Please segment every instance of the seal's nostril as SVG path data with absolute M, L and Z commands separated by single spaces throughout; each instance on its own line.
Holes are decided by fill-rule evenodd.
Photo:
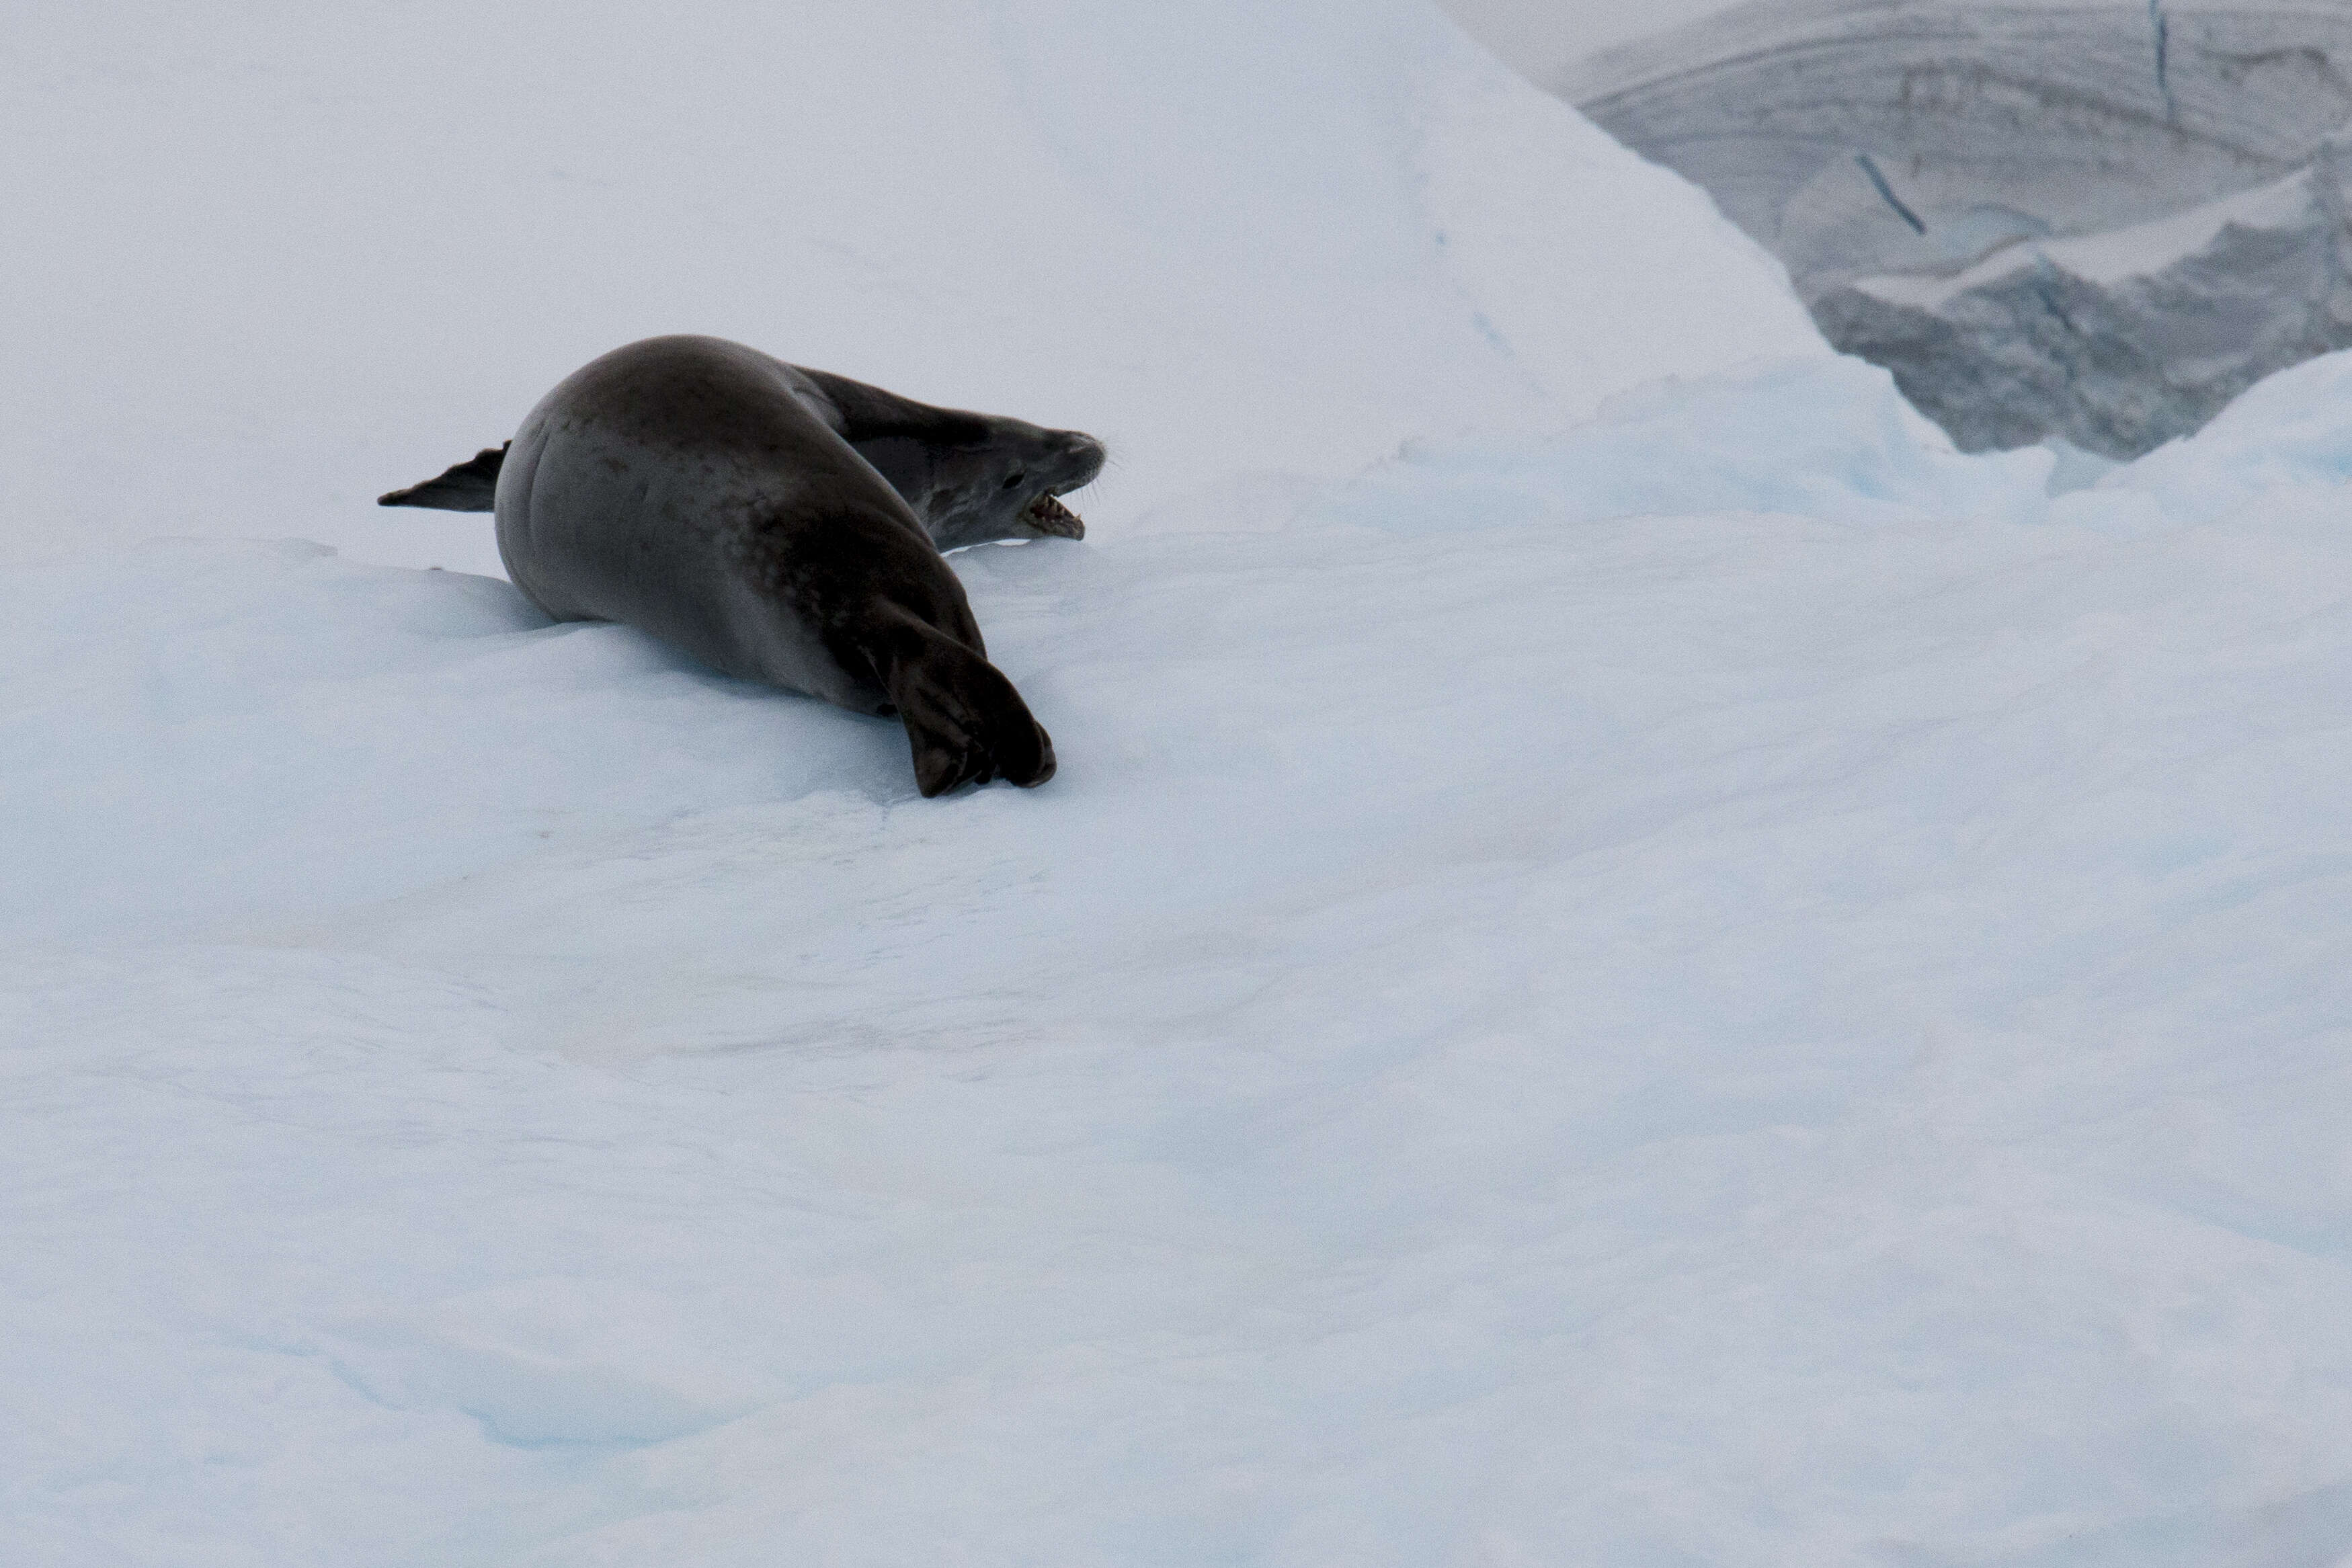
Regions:
M 1078 432 L 1059 433 L 1064 454 L 1073 477 L 1066 483 L 1074 488 L 1090 482 L 1105 465 L 1107 455 L 1103 444 L 1093 437 Z

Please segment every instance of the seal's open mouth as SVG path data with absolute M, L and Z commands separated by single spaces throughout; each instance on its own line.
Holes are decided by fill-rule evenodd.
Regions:
M 1044 534 L 1075 539 L 1084 538 L 1085 527 L 1082 519 L 1061 503 L 1054 494 L 1047 492 L 1035 498 L 1022 514 L 1021 521 Z

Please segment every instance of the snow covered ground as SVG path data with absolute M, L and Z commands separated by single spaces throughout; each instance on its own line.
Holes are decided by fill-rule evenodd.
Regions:
M 357 41 L 205 56 L 208 147 L 150 137 L 227 180 L 180 252 L 51 240 L 12 343 L 58 390 L 12 384 L 11 571 L 0 580 L 0 1529 L 21 1561 L 79 1564 L 1724 1563 L 2331 1568 L 2352 1553 L 2352 1072 L 2341 959 L 2351 927 L 2351 360 L 2324 359 L 2260 385 L 2204 433 L 2053 500 L 2046 453 L 1962 458 L 1870 369 L 1824 354 L 1768 263 L 1692 194 L 1504 76 L 1418 3 L 1199 8 L 907 3 L 784 58 L 798 84 L 968 132 L 945 167 L 895 141 L 868 183 L 787 173 L 737 207 L 680 146 L 772 171 L 772 149 L 719 127 L 776 110 L 739 47 L 784 25 L 712 5 L 702 43 L 614 18 L 651 69 L 729 42 L 677 143 L 603 131 L 569 193 L 492 220 L 478 299 L 458 250 L 350 278 L 368 244 L 331 221 L 370 204 L 285 118 L 425 93 L 435 112 L 338 146 L 415 182 L 524 111 L 597 104 L 625 70 L 551 72 L 498 100 L 453 12 L 387 11 Z M 1087 540 L 956 557 L 995 655 L 1055 734 L 1064 770 L 1046 789 L 918 800 L 892 727 L 716 678 L 624 628 L 547 625 L 496 578 L 415 569 L 485 535 L 394 536 L 359 500 L 490 440 L 570 361 L 640 329 L 714 329 L 910 391 L 1103 430 L 1128 454 Z M 44 54 L 49 118 L 127 113 L 144 42 L 162 14 Z M 898 270 L 824 272 L 781 305 L 753 262 L 831 239 Z M 524 289 L 536 222 L 625 235 Z M 186 274 L 190 319 L 110 291 Z M 293 192 L 229 157 L 322 159 Z M 74 321 L 148 361 L 67 355 Z M 1064 170 L 1045 215 L 992 199 Z M 164 220 L 129 200 L 105 221 L 152 240 Z M 241 238 L 278 201 L 318 223 Z M 939 233 L 978 225 L 961 273 Z M 259 361 L 202 345 L 262 333 Z

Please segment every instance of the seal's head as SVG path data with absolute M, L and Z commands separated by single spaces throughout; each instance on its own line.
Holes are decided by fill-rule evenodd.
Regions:
M 857 448 L 926 520 L 928 530 L 942 551 L 983 543 L 1050 538 L 1082 538 L 1085 524 L 1059 497 L 1093 481 L 1105 463 L 1105 448 L 1082 432 L 1048 430 L 1009 417 L 971 415 L 971 427 L 952 434 L 932 431 L 926 441 L 887 436 L 857 444 Z

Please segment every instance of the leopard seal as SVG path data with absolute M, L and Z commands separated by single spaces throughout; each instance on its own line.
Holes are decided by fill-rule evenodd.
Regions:
M 1018 419 L 929 405 L 838 374 L 798 366 L 761 354 L 795 397 L 874 467 L 906 499 L 940 550 L 1045 538 L 1083 538 L 1085 524 L 1059 497 L 1092 481 L 1104 464 L 1104 448 L 1095 438 L 1081 432 L 1048 429 Z M 487 449 L 434 479 L 383 495 L 380 506 L 491 512 L 506 447 Z
M 845 409 L 813 374 L 741 345 L 709 337 L 671 335 L 625 345 L 575 371 L 539 402 L 509 444 L 384 502 L 494 510 L 499 553 L 513 583 L 552 619 L 614 621 L 638 627 L 722 671 L 902 722 L 923 796 L 1001 779 L 1028 788 L 1046 781 L 1056 768 L 1052 743 L 1009 680 L 987 660 L 980 628 L 937 540 L 1018 527 L 1068 533 L 1050 511 L 1036 524 L 1035 497 L 1089 481 L 1103 461 L 1100 445 L 1075 433 L 1043 432 L 1007 445 L 1020 455 L 964 464 L 897 425 L 938 434 L 941 410 L 844 396 Z M 928 519 L 885 472 L 895 472 L 929 498 Z M 845 431 L 860 431 L 895 469 L 864 457 Z

